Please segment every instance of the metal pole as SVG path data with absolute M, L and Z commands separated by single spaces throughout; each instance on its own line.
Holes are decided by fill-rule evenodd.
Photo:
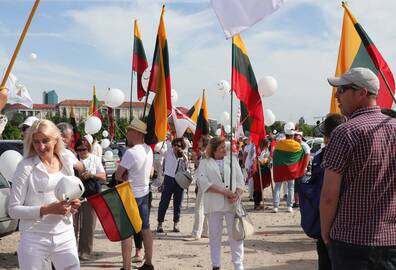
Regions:
M 30 14 L 16 47 L 14 51 L 13 55 L 7 68 L 4 76 L 0 86 L 0 111 L 2 110 L 7 102 L 7 96 L 3 91 L 5 90 L 5 86 L 14 64 L 26 35 L 38 6 L 40 2 L 40 0 L 36 0 L 34 5 L 33 6 Z
M 146 109 L 148 100 L 149 93 L 149 89 L 147 89 L 145 100 L 143 114 L 142 118 L 145 118 Z
M 230 93 L 231 97 L 231 105 L 230 122 L 231 129 L 230 144 L 230 189 L 232 192 L 232 187 L 233 171 L 233 167 L 232 150 L 233 145 L 232 138 L 232 129 L 233 111 L 233 92 L 231 89 Z

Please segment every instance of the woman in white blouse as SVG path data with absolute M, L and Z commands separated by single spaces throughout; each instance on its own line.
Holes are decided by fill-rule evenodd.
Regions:
M 92 259 L 89 257 L 92 253 L 93 247 L 93 238 L 96 225 L 96 215 L 94 209 L 87 203 L 83 203 L 79 211 L 75 216 L 75 228 L 76 236 L 78 239 L 78 246 L 79 256 L 81 261 L 86 261 Z M 91 153 L 91 143 L 81 140 L 76 143 L 75 149 L 78 154 L 79 159 L 83 164 L 86 170 L 79 176 L 82 181 L 92 181 L 96 183 L 98 193 L 100 190 L 100 181 L 104 181 L 106 178 L 106 174 L 101 159 L 97 156 Z
M 56 198 L 54 192 L 55 185 L 64 177 L 74 175 L 72 163 L 65 153 L 60 131 L 50 120 L 40 120 L 35 122 L 29 130 L 24 143 L 24 158 L 18 165 L 13 178 L 9 206 L 9 213 L 12 218 L 20 219 L 19 228 L 21 234 L 18 249 L 18 259 L 20 268 L 32 270 L 39 269 L 45 269 L 51 260 L 56 269 L 80 269 L 75 237 L 73 227 L 72 214 L 76 212 L 80 205 L 79 199 L 59 202 Z
M 228 236 L 234 269 L 243 270 L 243 260 L 244 252 L 243 241 L 238 241 L 234 240 L 232 235 L 235 212 L 235 204 L 242 194 L 244 185 L 242 172 L 237 159 L 232 157 L 232 180 L 230 172 L 230 158 L 227 154 L 225 142 L 223 138 L 215 137 L 210 140 L 207 150 L 207 159 L 201 160 L 198 170 L 198 180 L 204 194 L 204 208 L 205 214 L 208 214 L 209 234 L 210 247 L 213 270 L 220 269 L 221 263 L 220 257 L 221 251 L 221 240 L 223 225 L 223 219 L 225 218 L 227 226 Z

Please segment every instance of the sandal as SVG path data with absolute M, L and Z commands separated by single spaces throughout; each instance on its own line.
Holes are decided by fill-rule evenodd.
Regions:
M 134 263 L 138 263 L 143 262 L 143 258 L 144 260 L 143 256 L 141 256 L 135 255 L 134 257 L 133 255 L 131 262 Z

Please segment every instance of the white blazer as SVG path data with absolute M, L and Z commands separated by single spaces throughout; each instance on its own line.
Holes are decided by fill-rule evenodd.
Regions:
M 15 219 L 20 219 L 19 227 L 20 231 L 25 231 L 47 233 L 60 233 L 69 229 L 73 229 L 72 220 L 72 216 L 66 217 L 59 215 L 47 215 L 40 218 L 40 210 L 41 206 L 49 204 L 58 201 L 55 196 L 54 191 L 56 183 L 49 183 L 50 177 L 45 167 L 38 156 L 23 159 L 18 165 L 13 177 L 9 203 L 9 216 Z M 60 155 L 60 160 L 62 164 L 62 173 L 66 175 L 74 175 L 73 165 L 65 152 Z
M 204 194 L 204 210 L 205 214 L 222 211 L 221 212 L 234 211 L 234 205 L 230 204 L 227 198 L 221 194 L 207 191 L 212 185 L 217 186 L 229 189 L 231 185 L 233 193 L 238 188 L 243 189 L 244 183 L 242 172 L 237 159 L 233 157 L 232 161 L 233 168 L 233 172 L 232 179 L 230 179 L 230 160 L 228 156 L 224 158 L 224 183 L 220 174 L 220 170 L 216 162 L 213 158 L 205 159 L 200 159 L 200 164 L 198 168 L 198 180 L 199 186 Z

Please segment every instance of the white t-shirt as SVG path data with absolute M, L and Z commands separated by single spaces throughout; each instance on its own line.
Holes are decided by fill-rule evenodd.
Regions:
M 92 174 L 102 173 L 105 172 L 105 171 L 100 158 L 92 154 L 89 154 L 88 158 L 84 159 L 80 159 L 80 160 L 84 165 L 87 171 Z
M 101 158 L 102 158 L 103 150 L 101 146 L 96 142 L 92 145 L 92 154 L 93 154 L 98 157 Z
M 303 141 L 301 141 L 301 145 L 306 155 L 309 154 L 310 154 L 311 150 L 308 144 Z
M 138 144 L 127 150 L 123 156 L 120 165 L 124 168 L 128 170 L 128 180 L 131 181 L 131 186 L 135 196 L 137 198 L 143 197 L 149 193 L 149 183 L 153 162 L 153 153 L 150 147 L 146 144 Z
M 175 155 L 174 153 L 173 146 L 172 148 L 168 148 L 168 149 L 165 155 L 165 162 L 164 175 L 166 175 L 170 177 L 175 177 L 177 167 L 179 160 Z

